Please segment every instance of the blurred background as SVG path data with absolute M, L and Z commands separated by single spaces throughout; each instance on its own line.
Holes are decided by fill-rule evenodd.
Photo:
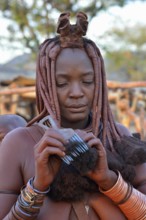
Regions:
M 74 15 L 79 11 L 83 11 L 87 13 L 89 20 L 89 26 L 87 36 L 96 42 L 97 46 L 99 47 L 104 58 L 107 77 L 107 83 L 109 91 L 109 100 L 116 120 L 128 127 L 132 132 L 141 134 L 141 138 L 146 140 L 146 0 L 89 0 L 39 0 L 0 0 L 0 114 L 17 114 L 22 116 L 28 121 L 34 117 L 37 113 L 35 102 L 35 70 L 38 47 L 46 38 L 54 36 L 56 32 L 56 23 L 61 11 L 71 11 L 71 19 L 74 24 Z

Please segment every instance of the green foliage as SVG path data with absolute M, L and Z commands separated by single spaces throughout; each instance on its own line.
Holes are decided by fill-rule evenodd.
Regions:
M 38 49 L 40 43 L 46 38 L 51 36 L 55 32 L 56 24 L 56 20 L 60 12 L 67 11 L 71 11 L 74 15 L 78 10 L 82 10 L 86 12 L 91 20 L 99 11 L 106 9 L 111 6 L 116 5 L 122 6 L 131 0 L 93 0 L 89 1 L 75 0 L 21 0 L 0 0 L 0 11 L 5 18 L 10 19 L 11 23 L 8 28 L 10 35 L 10 39 L 8 40 L 22 42 L 24 47 L 28 48 L 35 53 Z
M 142 80 L 146 80 L 146 66 L 145 62 L 146 58 L 146 53 L 141 51 L 142 52 L 137 52 L 125 51 L 120 50 L 118 51 L 107 52 L 106 57 L 108 61 L 108 67 L 107 65 L 108 72 L 113 73 L 117 73 L 119 76 L 119 81 L 122 74 L 126 74 L 130 81 L 131 80 L 135 80 L 133 81 Z
M 146 80 L 146 62 L 145 64 L 146 56 L 146 51 L 145 53 L 146 45 L 146 32 L 145 25 L 140 24 L 136 24 L 133 26 L 125 26 L 122 28 L 114 28 L 110 30 L 104 35 L 105 39 L 110 36 L 113 40 L 113 44 L 105 46 L 106 52 L 106 57 L 108 61 L 108 66 L 107 64 L 108 72 L 112 73 L 116 73 L 120 76 L 122 73 L 126 73 L 127 77 L 131 80 Z

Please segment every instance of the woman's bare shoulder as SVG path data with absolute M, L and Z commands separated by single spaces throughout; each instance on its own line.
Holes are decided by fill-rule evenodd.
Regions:
M 9 152 L 14 149 L 19 151 L 22 150 L 26 150 L 26 149 L 31 147 L 35 145 L 36 143 L 33 137 L 32 132 L 32 128 L 30 127 L 20 127 L 13 130 L 6 135 L 1 143 L 0 148 L 0 154 L 5 148 L 5 150 L 9 150 Z M 33 129 L 33 133 L 35 133 L 35 129 Z
M 121 124 L 116 122 L 116 125 L 119 131 L 122 136 L 132 136 L 132 135 L 129 129 L 125 127 L 125 126 Z

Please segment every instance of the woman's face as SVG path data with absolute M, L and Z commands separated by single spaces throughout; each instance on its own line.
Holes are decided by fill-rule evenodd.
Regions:
M 93 67 L 91 61 L 85 51 L 80 49 L 74 48 L 76 49 L 65 48 L 67 49 L 63 49 L 57 58 L 56 65 L 56 81 L 57 93 L 60 107 L 61 115 L 61 125 L 64 127 L 81 128 L 85 128 L 88 122 L 88 118 L 92 107 L 93 98 L 94 94 L 94 72 Z

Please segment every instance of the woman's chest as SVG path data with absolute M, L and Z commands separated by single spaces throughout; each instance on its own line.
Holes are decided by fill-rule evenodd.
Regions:
M 38 217 L 38 220 L 126 220 L 126 219 L 123 214 L 118 207 L 117 207 L 108 199 L 103 196 L 98 197 L 97 195 L 96 200 L 95 202 L 95 197 L 93 202 L 89 201 L 88 205 L 83 202 L 68 203 L 64 202 L 54 202 L 48 198 L 45 199 L 43 206 L 40 211 L 40 213 Z
M 85 207 L 84 203 L 80 202 L 71 203 L 61 202 L 54 202 L 47 198 L 46 199 L 43 206 L 40 211 L 40 213 L 38 217 L 38 220 L 100 220 L 98 217 L 91 208 L 92 207 Z

